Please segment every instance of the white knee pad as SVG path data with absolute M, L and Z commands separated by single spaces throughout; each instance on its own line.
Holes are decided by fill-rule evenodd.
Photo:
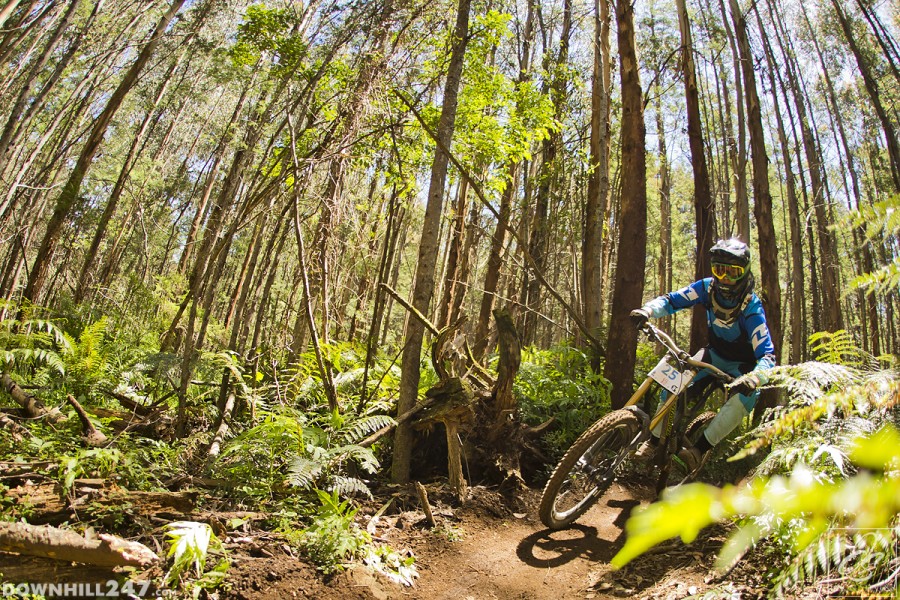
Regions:
M 739 395 L 734 395 L 726 401 L 715 417 L 706 428 L 705 435 L 711 445 L 716 445 L 738 426 L 749 413 L 741 401 Z

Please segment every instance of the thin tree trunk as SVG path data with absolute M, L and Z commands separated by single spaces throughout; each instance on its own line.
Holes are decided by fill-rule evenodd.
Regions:
M 806 322 L 805 295 L 806 290 L 802 251 L 802 242 L 803 230 L 801 225 L 791 149 L 784 124 L 779 104 L 778 87 L 776 83 L 776 75 L 783 94 L 787 93 L 786 87 L 773 60 L 771 47 L 767 37 L 763 36 L 764 46 L 766 53 L 774 110 L 777 121 L 779 139 L 784 163 L 790 231 L 791 260 L 790 297 L 790 314 L 792 326 L 790 332 L 790 349 L 789 360 L 793 365 L 805 360 L 805 343 L 804 326 Z M 764 30 L 759 11 L 755 10 L 760 31 Z
M 737 111 L 737 130 L 736 153 L 732 155 L 736 194 L 735 199 L 737 230 L 737 237 L 746 242 L 750 243 L 750 218 L 749 199 L 747 195 L 747 150 L 746 133 L 747 127 L 743 101 L 744 97 L 742 59 L 735 38 L 735 34 L 730 24 L 725 5 L 725 0 L 719 0 L 719 6 L 723 24 L 728 38 L 732 56 L 735 81 L 735 104 Z M 731 104 L 726 89 L 726 103 Z M 729 110 L 726 114 L 731 115 Z
M 59 197 L 34 261 L 30 275 L 23 294 L 24 298 L 33 303 L 38 302 L 59 237 L 66 220 L 80 193 L 83 180 L 110 124 L 112 119 L 161 40 L 165 31 L 183 4 L 185 0 L 174 0 L 159 21 L 149 39 L 123 78 L 104 109 L 96 120 L 91 132 Z
M 581 292 L 585 324 L 596 339 L 600 337 L 603 323 L 603 226 L 609 194 L 610 104 L 610 64 L 608 0 L 594 0 L 594 40 L 593 69 L 591 87 L 590 158 L 585 209 L 582 257 Z M 591 363 L 595 372 L 599 372 L 601 365 L 601 353 L 592 348 Z
M 57 46 L 64 33 L 69 26 L 81 0 L 72 0 L 40 55 L 30 69 L 30 73 L 20 87 L 18 95 L 13 103 L 5 125 L 0 136 L 0 173 L 4 170 L 9 159 L 13 140 L 13 133 L 19 123 L 24 123 L 28 120 L 23 116 L 32 91 L 41 74 L 41 72 L 51 59 L 53 52 L 57 50 Z M 32 102 L 37 102 L 43 99 L 39 98 Z M 71 45 L 77 45 L 76 41 Z
M 750 47 L 745 18 L 741 12 L 736 0 L 730 0 L 731 9 L 743 72 L 747 118 L 750 135 L 751 159 L 753 167 L 754 213 L 757 224 L 759 249 L 761 288 L 758 290 L 765 307 L 770 335 L 775 347 L 776 357 L 780 356 L 782 336 L 781 315 L 781 295 L 777 256 L 777 247 L 772 210 L 772 200 L 769 188 L 768 164 L 759 98 L 753 66 L 755 62 Z
M 438 141 L 433 162 L 418 255 L 411 306 L 423 314 L 427 314 L 434 289 L 434 279 L 437 261 L 439 228 L 443 207 L 444 190 L 449 161 L 448 150 L 454 131 L 458 99 L 465 53 L 468 40 L 470 0 L 460 0 L 453 37 L 453 46 L 443 93 L 443 104 L 437 130 Z M 407 321 L 405 340 L 401 363 L 401 377 L 397 410 L 398 415 L 405 413 L 416 404 L 420 374 L 420 361 L 425 327 L 416 319 L 411 317 Z M 413 447 L 413 431 L 407 423 L 397 427 L 394 440 L 392 479 L 395 483 L 405 483 L 409 480 L 411 459 Z
M 695 280 L 707 277 L 710 272 L 710 264 L 708 250 L 713 244 L 713 226 L 714 204 L 712 199 L 702 131 L 701 110 L 693 54 L 693 46 L 690 22 L 688 16 L 685 0 L 676 0 L 682 44 L 681 64 L 684 79 L 688 127 L 688 133 L 694 184 L 695 231 L 696 239 L 695 268 Z M 692 314 L 691 337 L 690 348 L 696 350 L 705 347 L 708 339 L 707 315 L 702 311 L 694 310 Z
M 857 42 L 849 19 L 841 5 L 841 0 L 831 0 L 835 10 L 846 40 L 855 58 L 869 96 L 882 127 L 890 160 L 890 169 L 895 191 L 900 192 L 900 143 L 898 139 L 897 132 L 890 117 L 884 107 L 877 81 Z

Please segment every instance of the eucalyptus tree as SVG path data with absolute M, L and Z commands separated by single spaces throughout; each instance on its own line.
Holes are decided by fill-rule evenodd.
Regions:
M 60 193 L 34 260 L 22 297 L 34 303 L 39 301 L 53 254 L 59 241 L 61 232 L 72 208 L 78 198 L 84 178 L 111 122 L 126 96 L 137 81 L 138 77 L 162 39 L 163 35 L 174 17 L 180 10 L 185 0 L 173 0 L 160 18 L 145 44 L 111 96 L 95 122 L 69 176 Z
M 826 193 L 820 147 L 817 141 L 807 108 L 807 96 L 803 92 L 803 80 L 790 41 L 779 26 L 781 19 L 776 19 L 772 3 L 769 1 L 769 10 L 773 17 L 772 37 L 778 42 L 781 51 L 782 63 L 773 62 L 773 68 L 783 68 L 791 95 L 797 122 L 800 127 L 812 197 L 816 225 L 815 230 L 820 259 L 822 287 L 812 292 L 821 295 L 821 304 L 823 308 L 823 326 L 825 330 L 834 332 L 843 328 L 843 321 L 840 302 L 841 290 L 836 245 L 832 231 L 832 224 L 829 211 L 830 201 Z
M 561 131 L 553 131 L 541 142 L 540 165 L 532 212 L 527 216 L 528 252 L 535 262 L 533 268 L 542 272 L 548 267 L 547 255 L 549 249 L 551 225 L 549 221 L 551 202 L 560 192 L 564 159 Z M 547 75 L 543 83 L 543 91 L 549 94 L 552 99 L 557 120 L 562 120 L 567 96 L 566 87 L 567 83 L 566 70 L 568 65 L 572 31 L 572 0 L 563 0 L 562 20 L 557 49 L 545 45 L 542 63 L 543 70 Z M 541 308 L 541 283 L 539 278 L 526 270 L 523 275 L 522 303 L 526 309 L 521 322 L 520 335 L 525 343 L 533 343 L 537 337 L 538 318 Z M 543 39 L 549 39 L 550 31 L 542 31 Z M 542 19 L 543 26 L 548 27 L 549 23 Z
M 440 220 L 443 209 L 443 199 L 449 162 L 448 152 L 454 131 L 462 73 L 469 36 L 470 0 L 459 0 L 454 27 L 450 39 L 451 50 L 442 95 L 442 106 L 436 132 L 437 142 L 434 152 L 424 218 L 419 242 L 418 255 L 412 294 L 412 306 L 422 314 L 428 314 L 435 284 L 434 280 L 437 260 Z M 414 408 L 418 395 L 418 386 L 420 379 L 420 361 L 425 325 L 411 315 L 407 320 L 405 338 L 401 361 L 401 377 L 397 409 L 398 417 Z M 402 422 L 397 428 L 395 435 L 391 477 L 395 483 L 404 483 L 409 480 L 411 459 L 414 441 L 411 425 Z
M 710 271 L 709 255 L 707 249 L 713 246 L 714 208 L 704 144 L 696 69 L 693 56 L 694 50 L 690 21 L 685 0 L 676 0 L 681 38 L 681 63 L 687 113 L 687 126 L 693 175 L 696 247 L 694 279 L 703 279 Z M 705 315 L 700 311 L 693 311 L 692 319 L 690 347 L 696 349 L 706 346 L 708 335 Z
M 637 336 L 628 322 L 629 311 L 642 304 L 646 262 L 647 206 L 645 136 L 643 101 L 635 43 L 634 20 L 634 7 L 628 0 L 616 0 L 617 37 L 619 54 L 622 110 L 621 122 L 622 136 L 621 145 L 622 179 L 620 221 L 618 244 L 620 249 L 627 248 L 626 252 L 619 252 L 615 273 L 615 280 L 610 317 L 611 321 L 607 346 L 607 357 L 604 374 L 613 386 L 611 400 L 613 408 L 622 407 L 630 395 L 634 373 Z
M 872 65 L 872 60 L 866 55 L 860 41 L 862 37 L 854 31 L 855 24 L 850 15 L 842 5 L 842 0 L 832 0 L 832 4 L 844 35 L 845 40 L 852 52 L 870 100 L 881 125 L 887 149 L 890 167 L 890 171 L 895 191 L 900 192 L 900 143 L 895 123 L 884 104 L 882 91 Z
M 804 230 L 801 224 L 796 179 L 793 162 L 793 153 L 782 114 L 779 92 L 786 94 L 785 84 L 773 58 L 774 54 L 767 36 L 762 36 L 767 63 L 773 107 L 775 114 L 784 172 L 783 177 L 786 191 L 790 237 L 790 283 L 788 287 L 790 302 L 790 317 L 792 324 L 789 334 L 790 338 L 790 347 L 789 358 L 792 363 L 800 362 L 805 359 L 806 319 L 806 304 L 804 300 L 806 292 L 806 280 L 802 252 Z M 765 31 L 759 11 L 755 9 L 759 31 Z
M 598 340 L 603 324 L 604 293 L 603 250 L 603 228 L 609 201 L 611 82 L 610 21 L 609 0 L 594 0 L 593 54 L 591 86 L 591 106 L 587 194 L 584 211 L 584 230 L 582 244 L 581 295 L 585 324 Z M 600 372 L 600 348 L 592 348 L 592 365 L 595 371 Z
M 769 181 L 768 158 L 762 119 L 760 97 L 757 90 L 756 77 L 753 66 L 755 62 L 750 45 L 746 18 L 736 0 L 730 0 L 730 6 L 741 63 L 743 77 L 753 172 L 754 213 L 758 234 L 758 251 L 761 270 L 761 288 L 758 292 L 765 307 L 770 334 L 776 349 L 776 355 L 780 355 L 782 338 L 781 291 L 779 275 L 777 246 Z

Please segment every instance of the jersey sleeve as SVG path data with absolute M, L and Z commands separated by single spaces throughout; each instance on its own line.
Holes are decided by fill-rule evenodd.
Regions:
M 770 336 L 764 309 L 758 301 L 756 306 L 747 307 L 753 311 L 746 315 L 745 321 L 749 338 L 757 361 L 753 371 L 764 385 L 769 379 L 761 372 L 776 365 L 774 345 Z
M 707 287 L 704 280 L 699 280 L 679 290 L 658 297 L 648 302 L 644 307 L 649 312 L 651 317 L 657 318 L 670 315 L 681 309 L 688 308 L 702 302 L 705 303 L 708 296 Z

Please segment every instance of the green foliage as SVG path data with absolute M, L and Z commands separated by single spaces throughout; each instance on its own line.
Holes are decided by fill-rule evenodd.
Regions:
M 346 496 L 357 494 L 370 495 L 368 486 L 361 478 L 347 474 L 349 469 L 357 469 L 370 474 L 375 473 L 379 467 L 379 462 L 372 449 L 357 445 L 365 436 L 395 422 L 388 415 L 354 415 L 335 412 L 320 416 L 302 414 L 286 408 L 283 414 L 267 413 L 260 424 L 236 436 L 224 448 L 217 467 L 218 472 L 239 483 L 239 490 L 253 497 L 272 499 L 274 491 L 283 490 L 285 484 L 304 490 L 323 487 Z
M 559 347 L 551 351 L 545 351 L 529 348 L 523 350 L 521 367 L 514 383 L 514 392 L 519 400 L 520 413 L 523 420 L 532 425 L 537 425 L 552 417 L 557 421 L 557 427 L 543 439 L 552 455 L 560 456 L 589 425 L 609 410 L 609 384 L 603 377 L 591 371 L 589 358 L 583 351 L 569 347 Z
M 893 195 L 887 199 L 859 209 L 851 213 L 845 220 L 844 228 L 859 228 L 864 231 L 868 242 L 900 233 L 900 195 Z M 872 272 L 860 275 L 851 281 L 850 285 L 882 293 L 897 290 L 900 286 L 900 257 L 894 257 L 891 261 Z
M 351 507 L 349 500 L 340 501 L 337 492 L 328 493 L 317 489 L 317 493 L 321 507 L 310 525 L 303 532 L 300 543 L 307 557 L 322 571 L 327 574 L 343 569 L 345 561 L 362 556 L 365 549 L 371 542 L 371 536 L 357 525 L 354 520 L 357 510 Z
M 56 376 L 65 375 L 66 365 L 61 355 L 71 350 L 70 338 L 56 325 L 48 320 L 38 319 L 28 319 L 20 320 L 11 318 L 0 322 L 0 363 L 4 371 L 14 370 L 19 373 L 32 373 L 32 379 L 45 380 L 51 375 Z
M 228 558 L 223 557 L 212 569 L 206 570 L 207 561 L 211 553 L 224 555 L 225 551 L 221 541 L 217 538 L 208 524 L 184 521 L 168 523 L 166 533 L 170 546 L 167 556 L 172 563 L 164 578 L 166 584 L 177 587 L 187 587 L 194 598 L 198 598 L 203 590 L 210 590 L 218 587 L 224 582 L 229 564 Z

